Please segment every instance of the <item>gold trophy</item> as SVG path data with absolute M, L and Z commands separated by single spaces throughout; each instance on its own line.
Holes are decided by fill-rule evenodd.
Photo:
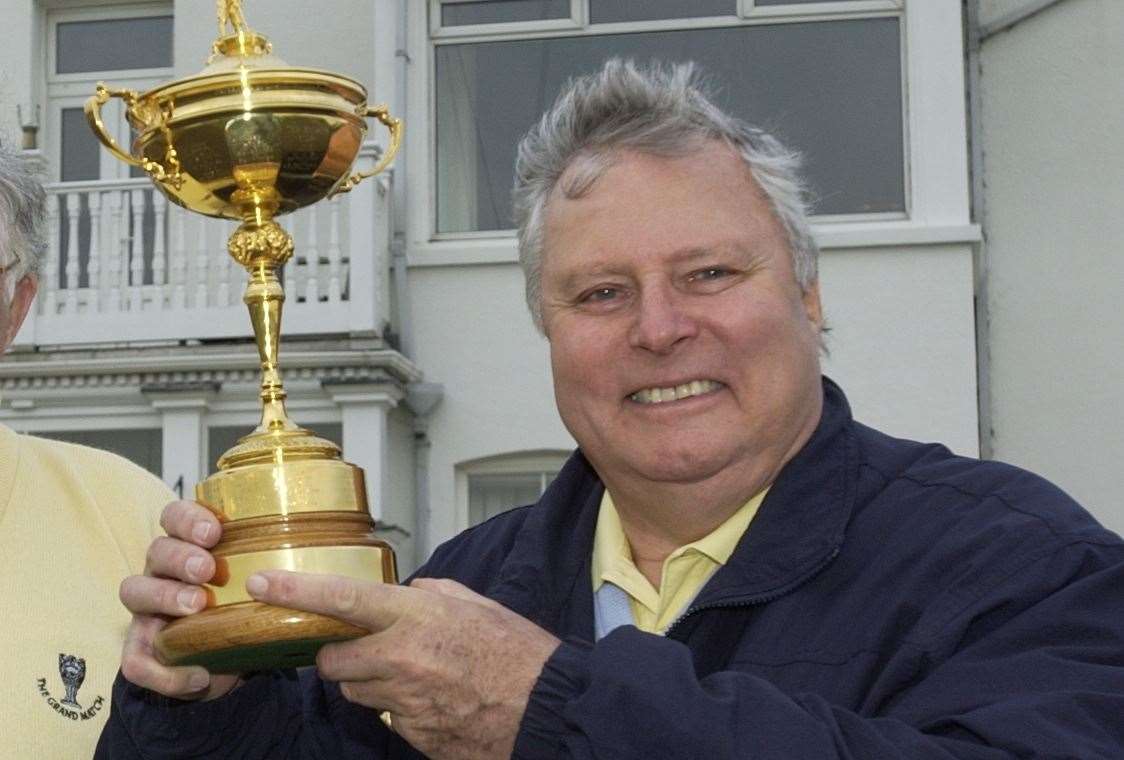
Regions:
M 170 623 L 156 638 L 156 653 L 166 664 L 201 664 L 213 672 L 237 672 L 311 664 L 323 643 L 365 635 L 365 630 L 324 616 L 260 604 L 247 595 L 243 584 L 252 572 L 272 568 L 338 574 L 379 582 L 397 582 L 394 550 L 375 536 L 361 468 L 343 461 L 338 446 L 293 423 L 287 415 L 278 357 L 283 290 L 276 272 L 293 254 L 293 238 L 273 219 L 349 189 L 386 168 L 400 146 L 402 125 L 384 106 L 368 107 L 365 88 L 351 79 L 328 72 L 291 67 L 273 55 L 268 39 L 247 28 L 239 0 L 218 0 L 219 35 L 203 71 L 142 93 L 99 86 L 84 108 L 93 132 L 116 158 L 143 169 L 169 200 L 195 212 L 241 222 L 228 241 L 229 254 L 247 269 L 249 278 L 245 293 L 261 363 L 262 423 L 217 460 L 219 471 L 196 486 L 196 499 L 216 513 L 225 528 L 221 541 L 213 550 L 219 570 L 207 586 L 208 608 Z M 365 117 L 373 117 L 389 129 L 390 144 L 375 167 L 367 173 L 349 174 L 366 131 Z M 127 119 L 137 132 L 131 152 L 124 151 L 105 130 L 100 108 L 112 98 L 124 99 Z

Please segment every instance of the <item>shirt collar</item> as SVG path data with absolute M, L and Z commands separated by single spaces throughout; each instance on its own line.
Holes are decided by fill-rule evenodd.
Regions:
M 623 567 L 635 568 L 630 547 L 611 495 L 606 489 L 602 496 L 595 534 L 591 565 L 594 591 L 598 590 L 613 570 Z M 694 551 L 704 555 L 720 566 L 726 563 L 751 522 L 768 491 L 767 486 L 748 501 L 716 529 L 702 538 L 678 548 L 665 561 L 665 568 L 667 561 Z

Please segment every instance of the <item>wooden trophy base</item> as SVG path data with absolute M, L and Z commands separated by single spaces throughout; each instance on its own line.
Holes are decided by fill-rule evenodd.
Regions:
M 245 589 L 246 580 L 257 571 L 279 570 L 344 576 L 367 582 L 397 583 L 397 571 L 393 547 L 377 537 L 367 506 L 362 469 L 337 459 L 302 459 L 244 464 L 223 470 L 199 484 L 196 497 L 223 520 L 223 537 L 212 550 L 216 565 L 214 577 L 204 585 L 208 607 L 198 613 L 174 620 L 154 637 L 156 658 L 167 665 L 200 665 L 215 673 L 235 673 L 313 665 L 317 651 L 326 643 L 364 636 L 369 632 L 348 623 L 317 614 L 271 606 L 255 601 Z M 316 441 L 302 434 L 301 441 Z
M 344 622 L 312 613 L 275 607 L 258 602 L 245 602 L 233 606 L 210 609 L 179 620 L 161 632 L 158 645 L 158 654 L 161 660 L 170 665 L 199 665 L 214 673 L 244 673 L 254 671 L 308 666 L 314 664 L 316 654 L 324 644 L 364 636 L 368 631 Z

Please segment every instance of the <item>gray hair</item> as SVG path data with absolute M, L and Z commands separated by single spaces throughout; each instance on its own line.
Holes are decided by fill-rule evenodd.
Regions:
M 615 58 L 608 61 L 598 73 L 571 80 L 552 107 L 519 143 L 516 161 L 513 205 L 518 231 L 519 258 L 525 275 L 526 298 L 537 328 L 544 331 L 541 304 L 541 275 L 546 205 L 560 178 L 571 165 L 580 168 L 561 190 L 569 198 L 581 197 L 611 164 L 613 151 L 632 150 L 659 156 L 674 157 L 692 154 L 710 140 L 722 140 L 740 155 L 763 192 L 787 236 L 797 282 L 803 291 L 816 282 L 818 251 L 807 220 L 807 191 L 799 173 L 800 156 L 769 134 L 723 112 L 710 101 L 692 63 L 640 68 L 632 62 Z
M 46 197 L 39 168 L 34 161 L 0 145 L 0 266 L 12 266 L 3 279 L 9 299 L 16 283 L 27 274 L 38 274 L 43 253 L 46 248 L 45 235 L 45 215 Z

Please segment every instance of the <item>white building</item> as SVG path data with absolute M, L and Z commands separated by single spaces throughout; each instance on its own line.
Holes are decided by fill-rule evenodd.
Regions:
M 1120 376 L 1112 350 L 1124 330 L 1109 309 L 1108 288 L 1120 279 L 1121 222 L 1107 210 L 1124 207 L 1119 145 L 1103 145 L 1119 122 L 1122 6 L 1112 0 L 968 0 L 966 15 L 956 0 L 338 0 L 245 0 L 247 19 L 290 64 L 336 71 L 357 79 L 407 123 L 407 140 L 391 174 L 289 219 L 298 253 L 287 269 L 282 363 L 294 418 L 343 444 L 345 457 L 367 468 L 373 510 L 407 571 L 439 542 L 498 509 L 535 497 L 573 445 L 554 410 L 546 347 L 526 313 L 508 210 L 514 144 L 571 75 L 594 69 L 607 56 L 698 61 L 719 86 L 719 101 L 804 150 L 817 201 L 823 296 L 832 331 L 826 371 L 847 390 L 858 418 L 895 434 L 942 442 L 964 454 L 994 453 L 1046 472 L 1110 524 L 1124 529 L 1124 511 L 1111 496 L 1107 464 L 1124 454 L 1120 406 L 1108 404 L 1105 372 Z M 0 367 L 0 420 L 16 429 L 66 437 L 120 451 L 189 491 L 222 451 L 257 422 L 257 361 L 241 296 L 244 277 L 223 250 L 232 225 L 186 216 L 99 148 L 80 111 L 97 81 L 140 90 L 200 70 L 217 29 L 210 0 L 111 3 L 98 0 L 0 0 L 0 136 L 15 142 L 32 126 L 52 183 L 51 249 L 36 310 Z M 1042 122 L 1070 104 L 1080 109 L 1063 130 Z M 384 135 L 373 125 L 361 162 L 372 162 Z M 107 111 L 126 139 L 121 112 Z

